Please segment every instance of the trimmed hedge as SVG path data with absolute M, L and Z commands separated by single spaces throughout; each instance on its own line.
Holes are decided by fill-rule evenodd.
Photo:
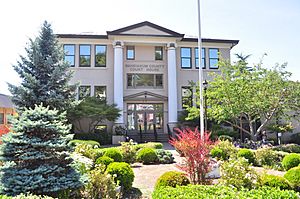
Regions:
M 255 156 L 253 152 L 249 149 L 240 149 L 237 154 L 238 157 L 242 157 L 246 159 L 247 159 L 250 164 L 254 164 L 255 160 Z
M 95 163 L 97 164 L 101 164 L 106 166 L 106 167 L 110 164 L 114 162 L 114 159 L 111 158 L 106 156 L 102 156 L 104 157 L 99 157 L 96 161 Z
M 272 187 L 283 189 L 292 189 L 292 188 L 289 182 L 284 177 L 272 175 L 266 174 L 262 176 L 261 177 L 261 181 L 262 185 Z
M 144 143 L 135 145 L 134 148 L 136 151 L 137 151 L 144 148 L 160 149 L 164 148 L 163 147 L 163 144 L 159 142 L 147 142 L 149 143 Z
M 134 178 L 134 173 L 132 169 L 128 163 L 122 162 L 114 162 L 110 164 L 109 164 L 106 171 L 113 176 L 114 175 L 116 174 L 115 182 L 117 183 L 119 180 L 120 185 L 125 189 L 123 190 L 129 190 L 132 186 L 132 185 Z
M 282 163 L 282 165 L 285 170 L 288 170 L 294 167 L 297 167 L 300 163 L 300 154 L 294 153 L 292 153 L 287 155 L 283 158 Z
M 190 182 L 189 180 L 184 173 L 176 171 L 169 171 L 160 176 L 156 182 L 155 189 L 162 187 L 170 186 L 171 187 L 182 186 L 190 184 Z
M 112 158 L 115 162 L 122 162 L 123 160 L 123 156 L 120 150 L 116 148 L 109 148 L 105 149 L 104 157 L 105 156 Z
M 77 145 L 84 144 L 92 146 L 92 148 L 99 148 L 100 146 L 99 142 L 92 140 L 81 140 L 73 139 L 75 140 L 71 140 L 68 144 L 70 146 L 76 147 Z
M 283 144 L 285 145 L 280 145 L 272 147 L 273 150 L 277 151 L 281 151 L 291 153 L 300 153 L 300 145 L 296 144 Z
M 187 186 L 183 186 L 174 188 L 172 187 L 167 187 L 156 189 L 152 194 L 152 199 L 200 199 L 198 198 L 205 199 L 247 199 L 281 199 L 285 198 L 292 199 L 298 199 L 299 194 L 292 190 L 281 190 L 277 188 L 269 187 L 262 187 L 258 189 L 246 190 L 248 189 L 243 189 L 239 191 L 232 187 L 222 186 L 216 186 L 194 185 L 189 185 Z
M 294 189 L 297 189 L 295 190 L 300 191 L 300 166 L 292 168 L 289 170 L 288 170 L 284 176 L 284 178 L 285 178 L 290 182 Z
M 137 159 L 143 163 L 144 164 L 149 164 L 154 163 L 158 161 L 158 158 L 156 153 L 154 149 L 152 148 L 144 148 L 140 150 L 139 150 L 137 154 Z

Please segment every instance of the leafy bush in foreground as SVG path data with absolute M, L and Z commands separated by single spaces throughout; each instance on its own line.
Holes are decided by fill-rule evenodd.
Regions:
M 295 167 L 287 171 L 285 175 L 284 174 L 284 178 L 286 178 L 292 185 L 297 191 L 300 191 L 300 166 L 296 167 Z
M 103 157 L 99 157 L 96 161 L 95 163 L 97 164 L 101 164 L 105 166 L 106 167 L 113 162 L 115 161 L 111 158 L 106 156 L 101 156 Z
M 281 190 L 277 188 L 267 187 L 261 187 L 258 189 L 246 190 L 248 189 L 242 189 L 239 191 L 233 187 L 221 186 L 216 186 L 194 185 L 190 185 L 184 186 L 174 188 L 172 187 L 166 187 L 157 189 L 153 192 L 152 197 L 154 199 L 213 199 L 299 199 L 299 194 L 294 191 L 290 190 Z
M 238 157 L 242 157 L 246 159 L 247 159 L 250 164 L 254 164 L 255 160 L 255 157 L 253 152 L 249 149 L 240 149 L 237 154 Z
M 184 173 L 176 171 L 169 171 L 160 176 L 156 182 L 155 189 L 162 187 L 170 186 L 171 187 L 182 186 L 190 184 L 190 182 L 189 180 Z
M 272 175 L 266 174 L 265 174 L 261 176 L 261 182 L 263 186 L 267 186 L 272 187 L 283 189 L 292 189 L 292 188 L 289 183 L 284 177 Z
M 300 163 L 300 154 L 294 153 L 292 153 L 287 155 L 283 158 L 282 163 L 282 165 L 285 170 L 288 170 L 299 165 Z
M 148 164 L 157 162 L 158 159 L 157 154 L 156 154 L 154 149 L 150 148 L 144 148 L 140 150 L 139 150 L 137 154 L 137 159 L 143 163 L 144 164 Z
M 124 189 L 125 191 L 130 189 L 132 186 L 132 185 L 134 178 L 134 173 L 132 169 L 128 163 L 122 162 L 114 162 L 110 164 L 109 164 L 106 171 L 113 176 L 116 174 L 115 182 L 118 182 L 118 180 L 120 184 Z
M 259 149 L 255 151 L 256 163 L 259 165 L 257 166 L 262 166 L 274 169 L 281 170 L 283 169 L 281 164 L 282 160 L 286 154 L 288 154 L 289 153 L 281 152 L 273 151 L 273 150 L 269 148 L 264 148 L 266 149 Z
M 236 154 L 237 153 L 237 149 L 230 141 L 226 140 L 225 141 L 221 141 L 217 143 L 217 145 L 213 148 L 211 153 L 215 154 L 213 155 L 217 154 L 216 158 L 217 157 L 223 160 L 228 160 L 230 156 L 232 156 Z
M 115 148 L 109 148 L 105 150 L 104 156 L 110 157 L 111 158 L 116 162 L 122 162 L 123 160 L 123 156 L 119 149 Z
M 171 152 L 163 149 L 158 149 L 154 151 L 156 152 L 158 159 L 159 163 L 164 164 L 169 164 L 174 162 L 174 158 Z

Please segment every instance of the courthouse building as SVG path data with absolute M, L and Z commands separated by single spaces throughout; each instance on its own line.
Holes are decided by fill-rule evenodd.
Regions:
M 70 64 L 74 73 L 71 83 L 79 83 L 78 94 L 79 99 L 89 96 L 105 97 L 108 103 L 115 103 L 121 111 L 121 115 L 114 124 L 125 125 L 130 133 L 140 131 L 144 133 L 152 133 L 155 128 L 158 133 L 167 133 L 167 123 L 172 127 L 178 123 L 178 113 L 183 110 L 183 104 L 192 103 L 193 92 L 188 85 L 190 81 L 198 82 L 198 62 L 200 62 L 204 72 L 204 79 L 208 79 L 208 72 L 218 72 L 218 62 L 219 58 L 230 59 L 230 52 L 233 47 L 238 44 L 239 40 L 211 39 L 202 38 L 201 60 L 198 59 L 198 39 L 189 37 L 158 25 L 146 21 L 111 31 L 107 31 L 107 35 L 77 34 L 58 34 L 59 42 L 63 44 L 66 54 L 65 58 Z M 113 124 L 108 123 L 108 130 Z

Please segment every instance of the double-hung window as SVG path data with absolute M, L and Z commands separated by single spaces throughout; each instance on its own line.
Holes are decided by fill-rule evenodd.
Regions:
M 85 45 L 81 45 L 79 46 L 80 56 L 80 67 L 90 67 L 91 65 L 91 45 L 87 45 L 83 44 Z
M 214 69 L 218 69 L 218 64 L 219 56 L 218 58 L 219 49 L 215 48 L 210 48 L 209 51 L 209 68 Z
M 106 45 L 95 45 L 95 67 L 106 67 Z
M 135 58 L 135 47 L 133 46 L 127 46 L 126 49 L 126 56 L 127 60 L 134 60 Z
M 159 46 L 157 47 L 155 47 L 155 60 L 163 60 L 163 47 Z
M 68 62 L 68 64 L 72 67 L 76 66 L 75 65 L 75 45 L 71 44 L 66 44 L 62 47 L 64 47 L 65 59 L 66 62 Z
M 201 55 L 201 66 L 203 69 L 206 68 L 205 63 L 205 48 L 202 48 Z M 198 70 L 199 66 L 199 59 L 198 48 L 195 48 L 195 66 Z
M 181 50 L 181 68 L 188 69 L 192 67 L 191 60 L 191 48 L 186 47 L 182 47 Z

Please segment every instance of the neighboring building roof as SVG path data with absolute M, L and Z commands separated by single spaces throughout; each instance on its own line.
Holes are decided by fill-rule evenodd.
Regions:
M 144 36 L 173 37 L 182 38 L 181 41 L 192 42 L 198 42 L 198 38 L 188 38 L 183 36 L 185 35 L 160 26 L 147 21 L 146 21 L 139 23 L 115 30 L 111 31 L 107 31 L 107 35 L 83 34 L 57 34 L 58 39 L 59 38 L 77 38 L 98 39 L 108 39 L 108 35 L 113 35 Z M 167 34 L 160 34 L 162 35 L 157 34 L 153 35 L 154 34 L 133 34 L 125 33 L 131 30 L 143 27 L 143 26 L 147 26 L 153 28 Z M 232 47 L 238 44 L 240 40 L 236 40 L 216 39 L 202 38 L 202 42 L 221 43 L 228 43 L 232 44 Z
M 0 108 L 14 108 L 14 105 L 11 99 L 11 96 L 5 95 L 4 94 L 0 94 Z

